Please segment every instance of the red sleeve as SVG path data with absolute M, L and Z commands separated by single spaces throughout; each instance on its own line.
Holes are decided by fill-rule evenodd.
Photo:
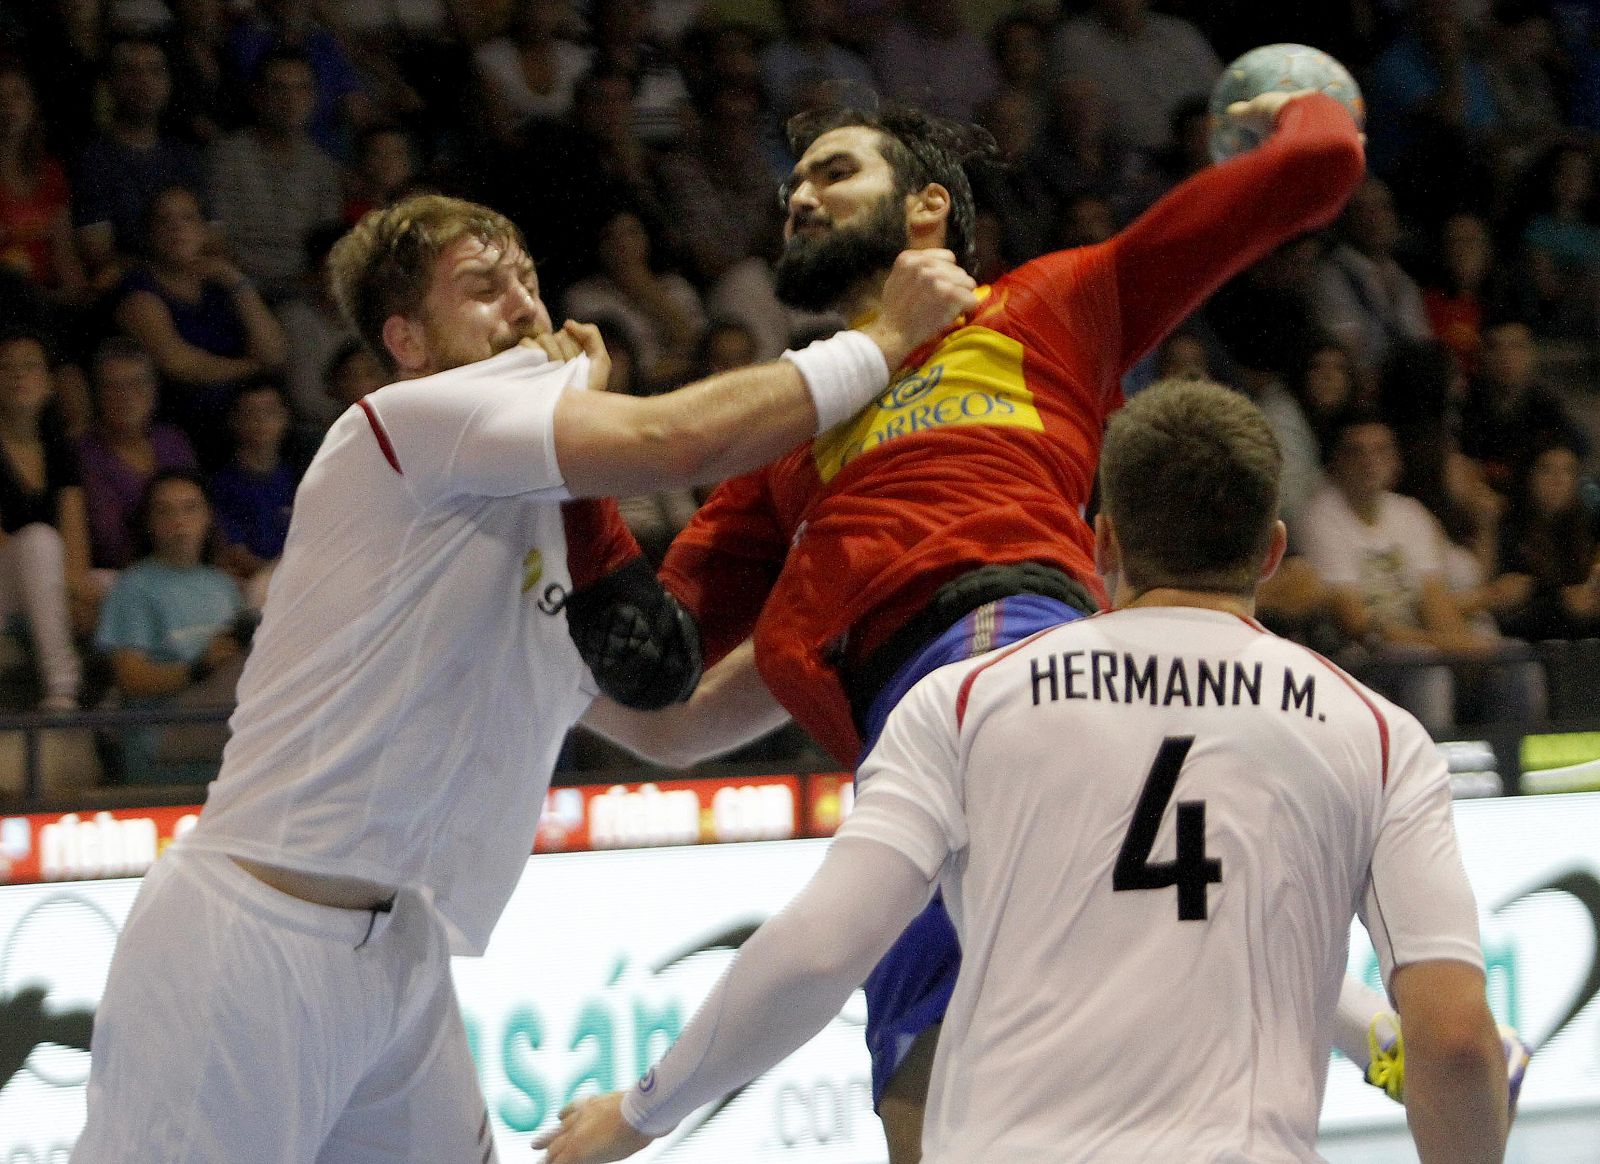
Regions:
M 1276 130 L 1261 147 L 1204 170 L 1178 186 L 1107 245 L 1113 249 L 1121 323 L 1120 366 L 1126 370 L 1224 282 L 1250 266 L 1285 241 L 1333 221 L 1364 175 L 1364 157 L 1358 131 L 1345 107 L 1326 95 L 1314 94 L 1287 104 L 1279 115 Z
M 586 498 L 563 503 L 562 512 L 568 551 L 568 564 L 574 590 L 581 590 L 639 555 L 642 551 L 624 521 L 614 500 L 610 498 Z
M 1013 288 L 1005 309 L 1028 343 L 1078 373 L 1084 383 L 1116 384 L 1124 373 L 1222 284 L 1289 239 L 1327 224 L 1337 215 L 1363 175 L 1364 159 L 1357 130 L 1347 111 L 1333 99 L 1317 93 L 1284 106 L 1275 131 L 1260 148 L 1203 170 L 1176 187 L 1131 225 L 1105 244 L 1049 254 L 1024 265 L 1003 280 Z
M 724 481 L 673 541 L 659 575 L 665 586 L 696 619 L 700 629 L 705 667 L 710 667 L 749 637 L 785 562 L 789 543 L 771 503 L 763 471 Z

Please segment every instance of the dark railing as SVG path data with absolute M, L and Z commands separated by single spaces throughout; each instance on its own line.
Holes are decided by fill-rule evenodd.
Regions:
M 1499 757 L 1506 792 L 1518 791 L 1517 743 L 1531 732 L 1600 731 L 1600 638 L 1527 644 L 1511 643 L 1491 658 L 1436 656 L 1421 658 L 1382 658 L 1354 668 L 1356 677 L 1380 682 L 1398 672 L 1448 665 L 1466 670 L 1539 664 L 1545 685 L 1545 702 L 1540 714 L 1529 720 L 1497 716 L 1492 708 L 1486 722 L 1458 724 L 1452 737 L 1488 740 Z M 0 805 L 5 811 L 98 808 L 129 804 L 194 803 L 200 789 L 193 784 L 119 786 L 111 784 L 75 792 L 71 805 L 55 805 L 46 794 L 42 739 L 45 732 L 78 729 L 117 729 L 225 723 L 234 708 L 230 703 L 210 706 L 91 710 L 57 714 L 33 711 L 0 712 L 0 733 L 22 733 L 25 763 L 20 802 L 6 803 L 0 792 Z M 742 773 L 832 771 L 838 767 L 812 755 L 802 762 L 709 763 L 695 768 L 693 773 L 727 775 L 735 768 Z M 635 767 L 557 772 L 554 784 L 602 780 L 637 781 L 643 774 L 663 771 L 640 760 Z
M 116 729 L 223 723 L 233 712 L 233 704 L 216 705 L 177 708 L 101 709 L 59 713 L 35 711 L 19 712 L 0 712 L 0 734 L 20 732 L 24 738 L 24 769 L 21 807 L 27 809 L 41 807 L 45 801 L 42 739 L 44 732 L 79 729 Z M 159 786 L 139 791 L 159 792 Z

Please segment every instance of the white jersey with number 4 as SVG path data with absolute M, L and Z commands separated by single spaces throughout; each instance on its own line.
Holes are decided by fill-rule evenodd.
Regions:
M 1418 722 L 1311 653 L 1231 614 L 1196 608 L 1133 608 L 1050 629 L 1008 650 L 933 672 L 900 703 L 858 776 L 858 808 L 841 832 L 888 842 L 939 879 L 964 952 L 961 974 L 941 1032 L 923 1140 L 927 1164 L 1054 1164 L 1067 1161 L 1316 1161 L 1314 1143 L 1351 918 L 1357 911 L 1373 936 L 1386 978 L 1397 964 L 1443 957 L 1482 966 L 1475 906 L 1457 851 L 1444 766 Z
M 555 456 L 552 414 L 562 392 L 587 383 L 587 357 L 555 365 L 538 349 L 517 348 L 489 360 L 384 387 L 347 411 L 331 429 L 298 491 L 287 543 L 240 686 L 223 765 L 189 845 L 300 870 L 417 889 L 432 901 L 451 930 L 454 953 L 480 953 L 530 854 L 545 790 L 562 740 L 593 698 L 594 684 L 571 641 L 557 601 L 571 585 L 560 502 L 568 496 Z

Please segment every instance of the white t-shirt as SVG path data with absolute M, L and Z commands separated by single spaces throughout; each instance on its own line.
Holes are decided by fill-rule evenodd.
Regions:
M 1440 545 L 1443 535 L 1435 518 L 1415 499 L 1388 491 L 1379 500 L 1376 523 L 1369 525 L 1361 520 L 1334 486 L 1328 483 L 1313 496 L 1296 534 L 1310 564 L 1327 584 L 1357 590 L 1367 610 L 1389 622 L 1412 626 L 1419 625 L 1419 603 L 1424 579 L 1430 575 L 1442 575 L 1444 568 Z
M 451 929 L 455 952 L 481 953 L 530 853 L 540 807 L 562 739 L 594 697 L 594 684 L 570 640 L 564 615 L 546 613 L 571 584 L 559 502 L 568 497 L 555 455 L 552 417 L 561 392 L 587 381 L 587 358 L 554 365 L 537 349 L 518 348 L 489 360 L 380 389 L 336 420 L 299 488 L 287 542 L 240 685 L 231 738 L 201 821 L 186 843 L 298 870 L 364 879 L 428 894 Z
M 889 843 L 939 880 L 963 949 L 963 965 L 939 1040 L 923 1137 L 927 1164 L 1030 1164 L 1082 1160 L 1311 1161 L 1352 913 L 1372 932 L 1386 978 L 1398 964 L 1445 957 L 1481 966 L 1476 907 L 1456 848 L 1444 765 L 1416 720 L 1311 653 L 1238 617 L 1206 609 L 1130 609 L 1057 627 L 1006 651 L 936 670 L 901 701 L 859 774 L 857 807 L 840 833 Z M 1143 887 L 1175 861 L 1177 885 Z

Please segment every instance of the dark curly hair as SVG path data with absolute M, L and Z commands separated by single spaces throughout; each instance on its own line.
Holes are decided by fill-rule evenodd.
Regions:
M 857 125 L 876 131 L 883 140 L 882 155 L 896 175 L 897 194 L 906 195 L 938 182 L 951 194 L 951 205 L 945 243 L 969 274 L 976 266 L 975 201 L 967 168 L 999 156 L 993 136 L 980 127 L 946 120 L 906 105 L 886 104 L 873 111 L 846 106 L 808 110 L 795 115 L 786 124 L 790 152 L 798 159 L 823 133 Z M 786 186 L 782 201 L 788 202 Z

